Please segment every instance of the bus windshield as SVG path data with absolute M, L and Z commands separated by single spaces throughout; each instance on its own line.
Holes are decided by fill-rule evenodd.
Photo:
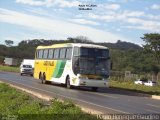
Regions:
M 76 47 L 74 48 L 73 63 L 73 70 L 75 74 L 83 74 L 100 75 L 106 77 L 108 77 L 109 76 L 108 71 L 109 71 L 108 67 L 109 51 L 108 49 L 89 48 L 85 48 L 81 47 L 81 48 Z

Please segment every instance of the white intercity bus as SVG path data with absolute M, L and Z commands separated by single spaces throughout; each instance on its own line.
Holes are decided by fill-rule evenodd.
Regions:
M 56 44 L 49 46 L 38 46 L 36 50 L 35 57 L 34 77 L 41 80 L 43 82 L 41 83 L 57 82 L 55 83 L 65 84 L 67 88 L 72 88 L 72 86 L 83 86 L 90 87 L 95 91 L 100 87 L 107 87 L 108 85 L 108 80 L 110 73 L 110 58 L 109 49 L 106 47 L 98 45 L 91 44 L 71 43 L 67 43 L 63 44 Z

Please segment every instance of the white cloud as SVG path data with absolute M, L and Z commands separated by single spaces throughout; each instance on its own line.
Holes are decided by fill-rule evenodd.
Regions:
M 88 16 L 90 18 L 98 20 L 102 20 L 106 22 L 110 22 L 114 20 L 115 18 L 115 16 L 113 15 L 98 15 L 93 13 L 89 13 Z
M 45 5 L 45 2 L 41 1 L 31 0 L 16 0 L 17 3 L 28 4 L 29 5 L 38 6 Z
M 41 8 L 30 8 L 26 10 L 31 13 L 45 16 L 52 17 L 54 16 L 51 14 L 49 14 L 49 12 Z
M 107 13 L 102 15 L 91 13 L 88 14 L 88 17 L 94 19 L 101 20 L 105 21 L 104 20 L 107 22 L 120 21 L 124 21 L 128 18 L 136 17 L 140 17 L 144 16 L 144 12 L 142 11 L 122 11 L 124 12 L 120 11 L 122 12 L 116 12 L 111 11 L 107 12 Z
M 137 24 L 142 24 L 140 23 L 145 21 L 137 18 L 129 18 L 126 20 L 128 23 Z
M 116 2 L 116 0 L 107 0 L 107 2 Z
M 60 7 L 76 7 L 80 4 L 82 4 L 78 1 L 69 1 L 71 2 L 64 0 L 56 0 L 55 4 L 56 3 L 60 5 Z
M 118 4 L 102 4 L 98 5 L 99 9 L 106 10 L 116 10 L 120 9 L 120 5 Z
M 38 8 L 30 7 L 26 9 L 26 11 L 32 14 L 35 14 L 47 17 L 51 18 L 55 16 L 55 14 L 51 14 L 51 12 L 56 12 L 54 13 L 59 12 L 63 11 L 64 10 L 60 8 L 56 9 L 52 9 L 52 11 L 49 11 L 39 7 Z
M 129 1 L 130 0 L 105 0 L 108 2 L 114 2 L 114 3 L 118 2 L 125 3 Z
M 82 18 L 84 16 L 82 14 L 79 14 L 75 15 L 75 18 Z
M 76 23 L 90 25 L 101 25 L 97 22 L 96 22 L 84 19 L 70 19 L 69 21 Z
M 120 8 L 120 5 L 116 4 L 110 4 L 112 5 L 108 5 L 105 7 L 106 9 L 117 10 Z
M 154 21 L 145 20 L 136 18 L 130 18 L 126 20 L 127 22 L 132 24 L 135 26 L 127 26 L 127 28 L 131 28 L 145 30 L 155 32 L 160 32 L 160 28 L 159 30 L 160 26 L 160 22 Z
M 0 22 L 3 22 L 12 24 L 19 25 L 29 28 L 33 30 L 36 30 L 42 33 L 42 32 L 48 34 L 53 34 L 53 38 L 55 33 L 59 35 L 59 37 L 64 36 L 73 37 L 82 35 L 87 37 L 96 42 L 115 42 L 119 39 L 126 41 L 131 41 L 121 36 L 105 31 L 99 29 L 91 28 L 93 27 L 88 27 L 83 25 L 79 25 L 71 23 L 58 20 L 41 17 L 25 14 L 18 12 L 0 8 Z
M 160 10 L 160 3 L 159 5 L 157 4 L 153 4 L 151 7 L 151 9 Z
M 160 22 L 160 15 L 157 15 L 147 14 L 146 17 L 152 20 L 159 20 Z
M 17 3 L 26 4 L 36 6 L 45 6 L 49 7 L 53 6 L 66 7 L 76 7 L 80 4 L 82 3 L 76 0 L 72 1 L 62 0 L 46 0 L 42 1 L 38 0 L 16 0 Z
M 142 11 L 125 11 L 121 14 L 129 17 L 140 17 L 144 15 L 144 12 Z
M 102 15 L 98 14 L 90 13 L 88 14 L 88 18 L 92 19 L 97 20 L 108 22 L 118 22 L 126 24 L 124 25 L 126 26 L 130 26 L 126 28 L 131 28 L 144 30 L 154 32 L 160 32 L 160 17 L 159 15 L 155 16 L 150 14 L 145 14 L 145 12 L 141 11 L 134 11 L 124 10 L 126 11 L 114 12 L 109 12 Z M 133 25 L 140 25 L 135 27 L 130 27 Z
M 119 28 L 117 28 L 116 31 L 120 32 L 122 30 Z

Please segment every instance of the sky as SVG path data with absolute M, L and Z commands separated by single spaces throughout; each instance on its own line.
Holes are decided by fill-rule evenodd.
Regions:
M 49 39 L 64 40 L 69 37 L 86 36 L 90 40 L 94 42 L 109 42 L 114 43 L 118 40 L 130 42 L 140 45 L 144 44 L 143 40 L 139 37 L 143 37 L 143 34 L 148 33 L 160 33 L 160 0 L 0 0 L 0 44 L 4 44 L 4 40 L 13 40 L 16 46 L 20 41 L 24 40 L 35 39 Z

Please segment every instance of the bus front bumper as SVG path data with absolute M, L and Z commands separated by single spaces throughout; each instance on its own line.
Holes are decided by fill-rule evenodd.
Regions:
M 108 80 L 102 80 L 88 79 L 79 79 L 79 85 L 77 86 L 82 86 L 95 87 L 108 87 Z

